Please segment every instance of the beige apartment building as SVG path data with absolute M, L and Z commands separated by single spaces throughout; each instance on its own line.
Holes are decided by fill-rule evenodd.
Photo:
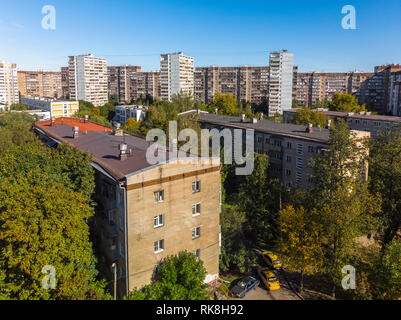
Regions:
M 108 102 L 108 83 L 107 64 L 107 60 L 103 58 L 97 58 L 92 54 L 87 55 L 70 56 L 68 61 L 69 79 L 69 89 L 70 99 L 75 100 L 84 100 L 92 103 L 96 106 L 101 106 Z
M 244 101 L 256 104 L 260 104 L 264 100 L 266 100 L 268 92 L 268 67 L 253 67 L 249 66 L 233 67 L 221 67 L 212 66 L 208 67 L 197 67 L 195 73 L 195 88 L 194 90 L 195 98 L 204 102 L 209 103 L 213 101 L 215 93 L 218 92 L 222 94 L 228 93 L 234 96 L 239 101 Z
M 330 111 L 327 109 L 317 109 L 316 111 L 320 112 L 324 114 L 330 118 L 335 122 L 337 122 L 341 119 L 347 122 L 350 129 L 360 131 L 366 131 L 370 133 L 373 140 L 379 137 L 380 133 L 392 129 L 400 129 L 401 123 L 401 117 L 393 116 L 379 115 L 375 115 L 370 112 L 351 113 Z M 294 117 L 298 109 L 293 109 L 285 111 L 283 118 L 284 123 L 292 123 Z
M 167 54 L 160 54 L 160 75 L 159 79 L 160 87 L 160 99 L 171 101 L 173 95 L 181 93 L 189 95 L 194 95 L 194 58 L 188 56 L 184 56 L 182 52 Z
M 17 73 L 16 64 L 0 61 L 0 108 L 8 107 L 12 104 L 19 102 L 18 85 Z
M 130 82 L 131 100 L 136 100 L 141 99 L 143 100 L 150 97 L 154 100 L 159 100 L 160 96 L 160 85 L 159 81 L 160 73 L 159 71 L 152 71 L 150 72 L 140 72 L 132 74 L 131 77 Z
M 331 100 L 332 96 L 337 92 L 354 94 L 357 96 L 360 91 L 366 89 L 366 80 L 373 76 L 373 73 L 362 73 L 358 72 L 346 73 L 326 73 L 314 72 L 310 73 L 297 73 L 296 92 L 295 98 L 301 106 L 310 107 L 317 105 L 318 102 L 326 99 Z
M 69 68 L 67 67 L 61 67 L 61 83 L 62 97 L 66 99 L 69 99 Z
M 93 222 L 96 249 L 102 275 L 106 277 L 111 287 L 113 287 L 113 270 L 117 271 L 117 291 L 120 298 L 130 291 L 150 283 L 158 265 L 164 258 L 185 250 L 196 255 L 202 260 L 207 271 L 205 282 L 213 282 L 217 280 L 220 246 L 220 168 L 219 159 L 204 161 L 194 158 L 177 162 L 168 152 L 167 161 L 157 164 L 149 164 L 146 158 L 146 151 L 151 143 L 137 137 L 124 134 L 118 129 L 113 130 L 80 119 L 66 118 L 59 118 L 54 121 L 42 121 L 35 124 L 35 129 L 41 140 L 49 145 L 54 145 L 64 142 L 92 155 L 96 178 L 95 200 L 98 204 Z M 116 263 L 116 269 L 111 267 Z
M 53 98 L 59 98 L 63 96 L 62 87 L 62 79 L 61 72 L 39 71 L 18 71 L 18 87 L 20 92 L 22 96 L 46 97 Z
M 238 129 L 243 130 L 243 136 L 246 129 L 254 129 L 254 152 L 261 154 L 265 154 L 269 156 L 269 168 L 273 176 L 279 178 L 287 188 L 303 187 L 301 188 L 310 187 L 314 183 L 312 178 L 313 170 L 309 165 L 312 159 L 318 156 L 328 149 L 328 142 L 330 131 L 325 128 L 314 128 L 311 126 L 304 126 L 287 123 L 280 123 L 257 119 L 247 119 L 240 117 L 211 114 L 203 112 L 199 114 L 199 122 L 202 128 L 223 130 L 225 127 L 231 130 Z M 354 130 L 356 142 L 371 137 L 369 132 Z M 243 137 L 243 144 L 246 138 Z
M 130 103 L 132 99 L 131 88 L 131 78 L 137 73 L 141 72 L 141 66 L 134 66 L 126 65 L 124 66 L 111 66 L 107 67 L 108 73 L 108 91 L 109 95 L 116 95 L 120 102 Z

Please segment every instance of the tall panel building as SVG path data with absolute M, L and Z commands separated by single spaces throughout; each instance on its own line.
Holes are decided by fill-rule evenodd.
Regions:
M 141 71 L 141 66 L 132 66 L 126 65 L 124 66 L 113 66 L 107 67 L 108 73 L 108 89 L 109 95 L 117 95 L 119 102 L 130 103 L 132 98 L 131 95 L 131 85 L 130 81 L 132 76 Z
M 387 109 L 389 113 L 395 116 L 401 116 L 401 71 L 399 71 L 391 74 L 390 78 L 389 99 L 388 105 Z
M 108 102 L 108 86 L 107 63 L 106 59 L 94 57 L 93 53 L 88 55 L 70 56 L 69 59 L 69 81 L 70 99 L 77 100 L 84 100 L 92 103 L 96 106 L 101 106 Z
M 131 99 L 133 100 L 142 99 L 142 100 L 150 97 L 155 100 L 158 100 L 160 96 L 160 88 L 159 81 L 160 71 L 152 71 L 150 72 L 139 72 L 131 75 L 130 83 Z
M 167 54 L 161 54 L 160 59 L 160 98 L 163 100 L 167 100 L 171 101 L 172 95 L 181 93 L 193 95 L 194 87 L 194 58 L 186 56 L 185 57 L 181 51 L 177 53 Z
M 16 64 L 0 61 L 0 105 L 9 106 L 12 104 L 19 102 L 18 85 L 17 75 Z
M 62 77 L 60 72 L 38 71 L 18 71 L 18 87 L 20 92 L 22 96 L 44 97 L 55 98 L 60 98 L 62 95 Z
M 273 116 L 277 113 L 282 114 L 284 110 L 292 109 L 292 95 L 294 64 L 294 55 L 285 50 L 281 52 L 270 52 L 269 77 L 269 116 Z
M 61 83 L 62 93 L 62 97 L 68 99 L 69 97 L 69 71 L 68 67 L 61 67 Z

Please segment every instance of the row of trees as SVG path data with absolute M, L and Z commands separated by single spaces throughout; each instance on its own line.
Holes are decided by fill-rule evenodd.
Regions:
M 88 222 L 94 213 L 94 204 L 91 199 L 94 188 L 94 173 L 90 163 L 90 157 L 65 144 L 60 144 L 57 149 L 46 148 L 30 130 L 35 118 L 23 113 L 5 113 L 0 116 L 0 299 L 106 299 L 111 297 L 105 292 L 105 283 L 99 279 L 89 234 Z M 44 266 L 51 266 L 55 272 L 55 289 L 48 290 L 42 287 L 43 278 L 50 275 Z

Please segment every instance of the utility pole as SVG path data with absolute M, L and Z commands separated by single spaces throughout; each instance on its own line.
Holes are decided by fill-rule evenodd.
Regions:
M 112 267 L 114 275 L 114 300 L 117 300 L 117 296 L 116 292 L 117 288 L 117 266 L 115 262 L 112 265 Z

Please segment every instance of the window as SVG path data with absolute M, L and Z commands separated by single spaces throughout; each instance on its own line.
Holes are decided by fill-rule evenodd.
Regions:
M 154 253 L 158 253 L 163 251 L 164 249 L 164 239 L 160 240 L 159 240 L 155 242 L 154 243 Z
M 292 143 L 291 142 L 287 142 L 287 148 L 290 149 L 292 148 Z
M 195 239 L 200 237 L 200 226 L 198 227 L 192 228 L 192 239 Z
M 291 176 L 291 170 L 290 169 L 286 169 L 286 176 Z
M 303 154 L 303 145 L 301 144 L 297 144 L 297 154 Z
M 258 136 L 257 138 L 257 142 L 260 143 L 262 142 L 262 137 Z
M 154 199 L 156 203 L 161 202 L 165 201 L 164 200 L 164 190 L 162 190 L 154 192 Z
M 120 256 L 124 257 L 125 253 L 125 249 L 123 241 L 122 243 L 121 241 L 119 246 L 120 252 Z
M 200 192 L 201 190 L 201 182 L 199 181 L 196 181 L 192 182 L 192 192 L 195 193 Z
M 308 151 L 309 153 L 313 153 L 314 151 L 314 147 L 312 146 L 308 146 Z
M 302 173 L 300 172 L 296 172 L 296 182 L 298 183 L 302 183 Z
M 125 228 L 124 223 L 124 215 L 121 213 L 119 216 L 119 226 L 121 230 L 124 230 L 125 229 L 124 226 Z
M 200 258 L 200 249 L 197 249 L 193 251 L 192 254 L 195 254 L 193 255 L 197 256 L 197 258 Z
M 286 161 L 289 162 L 291 162 L 291 156 L 287 155 L 286 157 Z
M 161 214 L 154 217 L 154 228 L 155 228 L 159 227 L 164 226 L 164 214 Z
M 201 204 L 199 203 L 192 205 L 192 215 L 195 216 L 200 215 L 201 211 Z
M 303 166 L 303 159 L 301 158 L 297 158 L 296 161 L 296 167 L 297 169 L 302 170 Z
M 273 142 L 274 146 L 276 146 L 281 147 L 282 143 L 282 141 L 280 140 L 274 139 L 274 144 Z
M 114 219 L 115 219 L 114 215 L 114 211 L 110 210 L 109 212 L 108 210 L 108 221 L 109 225 L 114 225 Z

